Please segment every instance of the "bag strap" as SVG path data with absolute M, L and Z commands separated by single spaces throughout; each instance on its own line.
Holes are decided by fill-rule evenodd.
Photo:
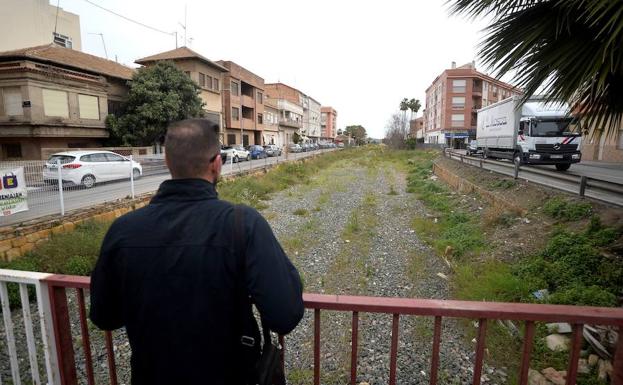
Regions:
M 241 278 L 241 282 L 243 290 L 246 294 L 246 274 L 247 270 L 246 267 L 247 263 L 245 250 L 246 244 L 246 236 L 244 218 L 244 212 L 241 205 L 234 205 L 234 237 L 236 254 L 237 260 L 240 265 Z M 264 345 L 271 343 L 270 329 L 265 326 L 263 317 L 260 317 L 262 333 L 264 341 Z

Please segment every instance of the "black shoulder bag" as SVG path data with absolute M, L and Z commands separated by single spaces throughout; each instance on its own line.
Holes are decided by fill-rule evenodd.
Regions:
M 234 237 L 237 259 L 241 266 L 241 286 L 240 304 L 242 311 L 242 330 L 240 342 L 243 361 L 246 367 L 244 368 L 247 385 L 286 385 L 284 373 L 281 364 L 281 348 L 273 343 L 269 330 L 261 317 L 261 324 L 264 343 L 259 342 L 259 331 L 253 314 L 246 309 L 252 309 L 252 301 L 246 290 L 246 255 L 243 248 L 246 243 L 244 227 L 244 212 L 240 206 L 234 206 Z

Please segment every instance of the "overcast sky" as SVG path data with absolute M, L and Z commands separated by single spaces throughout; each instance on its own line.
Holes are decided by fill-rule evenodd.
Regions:
M 187 44 L 190 48 L 213 60 L 231 60 L 264 78 L 266 82 L 281 81 L 297 88 L 325 105 L 333 106 L 338 112 L 338 128 L 353 124 L 363 124 L 371 137 L 382 137 L 388 120 L 403 97 L 419 98 L 424 108 L 425 90 L 440 73 L 454 61 L 460 65 L 476 59 L 476 45 L 482 36 L 483 22 L 472 22 L 461 17 L 449 16 L 445 0 L 401 0 L 355 1 L 317 0 L 304 2 L 289 0 L 242 0 L 210 1 L 190 0 L 186 3 L 160 0 L 90 0 L 125 16 L 165 31 L 178 31 L 178 45 L 184 45 L 184 28 L 185 3 L 187 8 L 187 38 L 193 38 Z M 103 34 L 109 58 L 129 65 L 139 58 L 175 48 L 175 38 L 134 24 L 100 9 L 83 0 L 60 0 L 61 8 L 80 15 L 83 51 L 104 57 L 104 48 L 99 33 Z

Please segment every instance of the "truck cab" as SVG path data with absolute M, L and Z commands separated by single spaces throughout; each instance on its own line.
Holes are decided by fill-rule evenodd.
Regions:
M 520 149 L 521 163 L 534 164 L 542 164 L 555 165 L 558 171 L 563 171 L 569 169 L 572 163 L 580 162 L 581 158 L 580 146 L 581 136 L 577 129 L 577 123 L 575 118 L 562 115 L 554 117 L 550 116 L 544 117 L 532 116 L 528 118 L 522 118 L 518 132 L 517 140 L 517 144 Z

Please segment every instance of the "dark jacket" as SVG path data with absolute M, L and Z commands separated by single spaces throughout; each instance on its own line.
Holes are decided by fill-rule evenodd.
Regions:
M 239 351 L 241 332 L 240 318 L 251 311 L 250 306 L 243 310 L 236 292 L 242 281 L 269 328 L 278 333 L 286 334 L 296 326 L 303 316 L 302 287 L 298 273 L 285 254 L 265 219 L 254 209 L 243 206 L 246 243 L 246 277 L 240 277 L 243 271 L 234 244 L 234 205 L 218 199 L 214 184 L 198 179 L 164 181 L 149 205 L 121 217 L 113 223 L 104 240 L 100 256 L 91 278 L 91 299 L 90 318 L 99 328 L 107 330 L 126 328 L 132 350 L 132 385 L 211 384 L 236 384 L 241 382 Z

